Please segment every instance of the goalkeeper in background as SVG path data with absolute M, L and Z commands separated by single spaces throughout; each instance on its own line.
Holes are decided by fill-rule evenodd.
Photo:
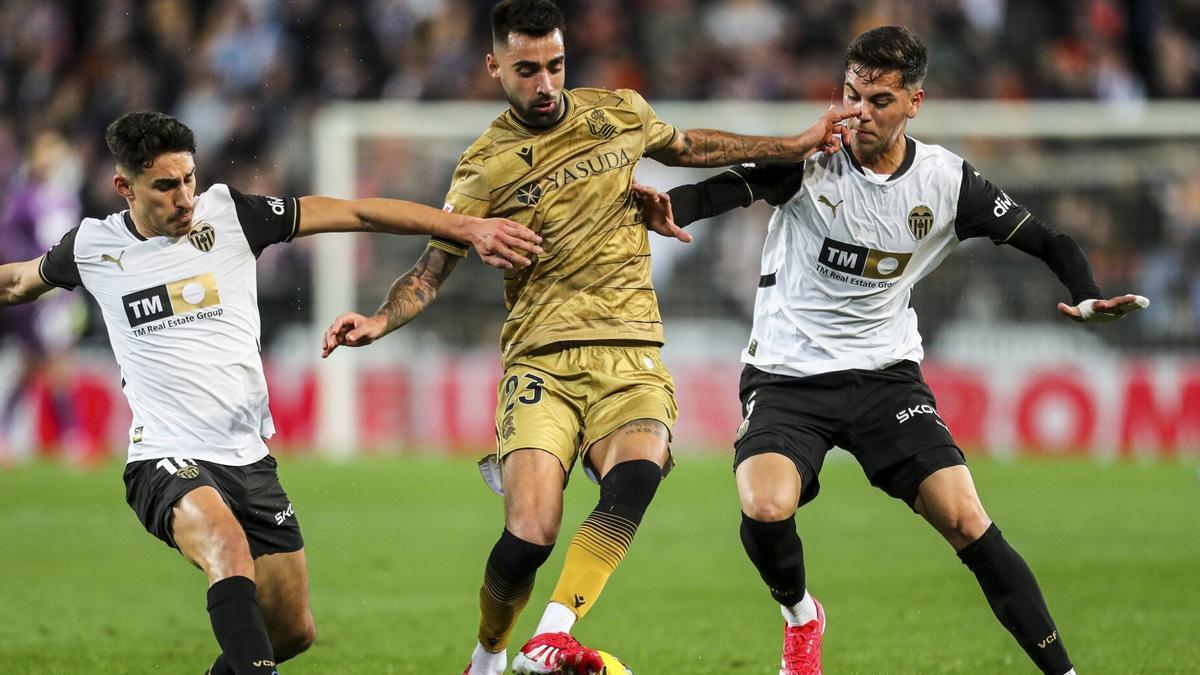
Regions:
M 946 539 L 976 578 L 995 615 L 1043 674 L 1074 674 L 1073 666 L 1032 572 L 984 511 L 962 454 L 941 417 L 918 364 L 924 358 L 916 316 L 909 302 L 913 285 L 936 268 L 962 239 L 984 237 L 1042 259 L 1069 291 L 1072 304 L 1058 303 L 1058 311 L 1075 321 L 1106 322 L 1148 305 L 1148 299 L 1130 294 L 1103 300 L 1085 256 L 1072 239 L 1051 230 L 957 155 L 904 135 L 907 121 L 919 114 L 928 54 L 919 36 L 902 27 L 880 27 L 858 36 L 845 53 L 844 107 L 861 115 L 849 122 L 849 137 L 839 153 L 792 164 L 762 164 L 734 169 L 697 184 L 677 187 L 668 192 L 675 221 L 666 218 L 662 200 L 651 201 L 654 230 L 690 239 L 679 227 L 762 199 L 776 208 L 765 242 L 751 338 L 742 356 L 741 397 L 745 419 L 737 433 L 734 467 L 742 511 L 741 542 L 786 619 L 781 675 L 820 675 L 824 611 L 807 589 L 802 546 L 793 517 L 798 508 L 817 496 L 824 455 L 836 444 L 854 454 L 870 482 L 926 519 Z

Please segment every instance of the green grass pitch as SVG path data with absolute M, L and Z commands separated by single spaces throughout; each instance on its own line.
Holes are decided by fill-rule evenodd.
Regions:
M 338 464 L 284 458 L 281 471 L 307 538 L 319 639 L 311 651 L 281 668 L 285 674 L 384 673 L 459 674 L 474 643 L 477 594 L 485 557 L 502 526 L 500 499 L 486 490 L 470 460 L 370 459 Z M 1081 675 L 1200 673 L 1200 488 L 1193 463 L 1143 465 L 1056 461 L 972 462 L 984 505 L 1036 572 Z M 204 609 L 204 576 L 143 531 L 124 501 L 119 465 L 86 472 L 39 465 L 0 472 L 0 674 L 202 673 L 217 652 Z M 869 487 L 854 462 L 830 461 L 822 477 L 822 496 L 797 516 L 806 549 L 809 586 L 828 608 L 824 669 L 831 675 L 903 673 L 1007 674 L 1036 672 L 991 614 L 973 578 L 939 537 L 907 509 Z M 576 627 L 579 638 L 623 657 L 638 675 L 776 674 L 782 622 L 738 541 L 738 510 L 727 456 L 685 456 L 662 488 L 631 550 L 597 607 Z M 571 482 L 561 545 L 540 576 L 535 594 L 513 637 L 518 645 L 528 637 L 554 584 L 566 541 L 596 499 L 596 489 L 577 471 Z

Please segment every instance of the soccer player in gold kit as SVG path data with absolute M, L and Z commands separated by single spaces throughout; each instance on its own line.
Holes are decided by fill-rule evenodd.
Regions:
M 507 273 L 504 286 L 509 316 L 501 332 L 504 367 L 496 417 L 498 453 L 483 467 L 491 485 L 503 494 L 506 526 L 488 559 L 480 595 L 481 616 L 478 640 L 467 675 L 502 675 L 511 631 L 532 592 L 536 572 L 549 556 L 559 532 L 566 479 L 577 459 L 600 486 L 600 501 L 572 538 L 559 581 L 535 634 L 513 661 L 514 673 L 556 673 L 567 661 L 587 672 L 597 653 L 580 645 L 568 631 L 591 608 L 626 551 L 661 479 L 671 467 L 670 430 L 677 414 L 672 381 L 659 356 L 664 334 L 651 276 L 648 237 L 633 184 L 634 170 L 644 155 L 672 166 L 715 167 L 753 161 L 798 161 L 816 152 L 836 153 L 843 114 L 831 111 L 801 135 L 783 138 L 753 137 L 706 129 L 680 130 L 661 120 L 635 90 L 565 89 L 564 17 L 551 0 L 503 0 L 492 9 L 493 49 L 485 58 L 489 74 L 500 81 L 510 107 L 461 155 L 444 208 L 474 216 L 503 216 L 525 224 L 542 236 L 542 251 L 529 267 Z M 413 268 L 394 283 L 383 306 L 371 318 L 351 313 L 337 317 L 325 335 L 325 356 L 339 345 L 364 346 L 410 321 L 425 308 L 467 248 L 435 237 Z

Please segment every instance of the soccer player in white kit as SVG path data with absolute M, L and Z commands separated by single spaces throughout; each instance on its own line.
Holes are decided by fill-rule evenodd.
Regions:
M 209 671 L 215 675 L 277 672 L 275 665 L 309 648 L 316 634 L 309 606 L 306 560 L 295 512 L 276 475 L 276 463 L 264 442 L 274 433 L 259 349 L 260 321 L 256 297 L 256 258 L 266 246 L 317 233 L 365 231 L 443 236 L 472 246 L 488 264 L 505 268 L 530 264 L 525 255 L 540 252 L 537 235 L 511 220 L 468 217 L 397 199 L 342 200 L 316 196 L 278 198 L 244 194 L 221 183 L 196 196 L 195 143 L 191 129 L 162 113 L 138 112 L 124 115 L 109 126 L 105 139 L 117 165 L 113 184 L 130 208 L 102 219 L 85 218 L 42 258 L 0 266 L 0 306 L 30 302 L 53 288 L 86 287 L 100 306 L 133 414 L 125 475 L 128 502 L 148 531 L 176 549 L 208 575 L 207 607 L 221 653 Z
M 751 338 L 742 357 L 745 366 L 740 387 L 745 419 L 738 431 L 734 467 L 742 511 L 741 540 L 786 619 L 781 675 L 820 675 L 824 611 L 806 590 L 802 544 L 793 518 L 797 508 L 817 496 L 823 456 L 835 445 L 852 452 L 872 484 L 904 502 L 942 534 L 976 577 L 995 615 L 1043 673 L 1055 675 L 1075 672 L 1032 572 L 984 511 L 962 454 L 941 418 L 918 365 L 923 355 L 915 314 L 909 305 L 912 286 L 934 269 L 962 239 L 983 236 L 1041 258 L 1070 291 L 1071 304 L 1059 303 L 1059 312 L 1076 321 L 1110 321 L 1149 304 L 1147 299 L 1133 294 L 1102 300 L 1085 255 L 1069 237 L 1053 232 L 958 156 L 904 135 L 907 120 L 916 116 L 923 100 L 928 53 L 920 38 L 906 28 L 882 26 L 854 39 L 845 55 L 844 107 L 861 115 L 848 121 L 849 136 L 840 153 L 785 165 L 745 166 L 669 192 L 675 223 L 648 217 L 655 231 L 689 240 L 677 227 L 763 199 L 776 207 L 766 238 Z

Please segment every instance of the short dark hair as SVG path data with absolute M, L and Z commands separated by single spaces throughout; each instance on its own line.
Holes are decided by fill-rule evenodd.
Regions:
M 176 152 L 188 152 L 195 154 L 196 149 L 195 138 L 192 130 L 174 117 L 158 112 L 140 111 L 125 114 L 107 126 L 105 138 L 108 149 L 120 167 L 137 174 L 150 167 L 160 155 Z
M 565 30 L 565 18 L 559 7 L 550 0 L 504 0 L 493 7 L 491 15 L 493 44 L 506 44 L 509 34 L 514 32 L 533 37 L 541 37 L 549 34 L 556 30 Z
M 919 35 L 904 26 L 884 26 L 862 33 L 852 41 L 845 53 L 844 66 L 859 75 L 873 79 L 883 73 L 895 70 L 900 71 L 902 84 L 905 88 L 918 88 L 923 84 L 928 68 L 927 48 Z

